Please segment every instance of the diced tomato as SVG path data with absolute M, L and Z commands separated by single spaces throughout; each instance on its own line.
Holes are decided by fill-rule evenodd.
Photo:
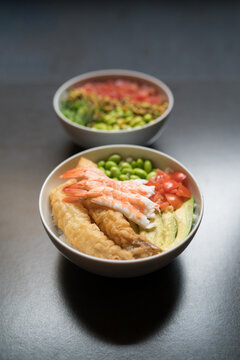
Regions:
M 171 179 L 170 175 L 159 169 L 157 169 L 156 183 L 157 182 L 161 181 L 160 182 L 166 181 Z
M 174 210 L 178 209 L 183 203 L 183 202 L 180 198 L 180 197 L 174 194 L 172 194 L 166 193 L 165 195 L 167 200 L 169 204 L 173 206 Z
M 163 183 L 163 188 L 165 192 L 172 192 L 172 190 L 177 189 L 179 185 L 179 183 L 177 181 L 173 180 L 168 180 Z
M 164 195 L 159 192 L 155 192 L 155 193 L 151 198 L 151 200 L 157 203 L 159 203 L 165 199 Z
M 113 80 L 94 82 L 88 82 L 79 87 L 84 88 L 86 91 L 95 93 L 101 96 L 108 96 L 112 98 L 115 98 L 120 100 L 128 97 L 134 102 L 148 102 L 152 104 L 162 104 L 162 97 L 155 88 L 145 84 L 142 85 L 134 82 L 122 79 L 116 79 L 118 80 Z
M 156 184 L 155 178 L 153 179 L 154 178 L 150 178 L 147 183 L 146 185 L 151 186 L 155 186 Z
M 154 96 L 148 96 L 146 99 L 146 101 L 152 104 L 157 104 L 157 103 L 161 104 L 162 102 L 162 98 L 158 95 Z
M 138 91 L 137 99 L 140 100 L 144 100 L 148 95 L 148 91 L 144 89 Z
M 166 202 L 162 202 L 160 205 L 160 208 L 162 211 L 169 206 L 169 202 L 168 201 L 164 201 Z
M 172 179 L 178 182 L 183 182 L 186 178 L 187 177 L 186 174 L 182 173 L 184 172 L 178 171 L 176 172 L 175 172 L 171 174 L 170 175 Z
M 164 210 L 167 206 L 171 205 L 175 210 L 181 206 L 186 199 L 191 197 L 191 192 L 182 183 L 186 178 L 185 174 L 179 171 L 171 174 L 166 173 L 158 168 L 157 173 L 155 178 L 148 179 L 147 185 L 155 186 L 155 191 L 153 195 L 149 198 L 154 202 L 158 204 L 161 210 Z
M 187 198 L 191 198 L 191 192 L 186 188 L 188 187 L 186 187 L 180 183 L 179 182 L 179 187 L 177 188 L 176 195 Z

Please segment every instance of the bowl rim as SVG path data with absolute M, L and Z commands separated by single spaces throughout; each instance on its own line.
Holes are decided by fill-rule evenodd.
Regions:
M 172 110 L 174 103 L 174 97 L 172 92 L 168 86 L 164 82 L 153 76 L 140 72 L 131 70 L 117 69 L 98 70 L 87 72 L 80 75 L 75 76 L 71 78 L 62 84 L 56 91 L 53 98 L 53 107 L 58 117 L 66 123 L 76 128 L 95 133 L 102 134 L 118 134 L 135 132 L 140 131 L 147 128 L 152 126 L 162 121 L 169 115 Z M 169 100 L 169 105 L 165 112 L 160 116 L 153 121 L 141 127 L 122 130 L 103 130 L 95 129 L 78 124 L 73 122 L 60 112 L 59 101 L 60 97 L 64 91 L 68 89 L 71 86 L 80 81 L 86 80 L 90 77 L 115 76 L 119 76 L 126 76 L 139 78 L 139 79 L 148 81 L 162 88 L 167 95 Z
M 197 230 L 202 220 L 204 208 L 203 196 L 197 181 L 190 171 L 178 161 L 174 158 L 164 153 L 154 149 L 148 148 L 143 146 L 123 144 L 118 144 L 114 145 L 108 145 L 100 146 L 85 150 L 78 153 L 62 161 L 59 165 L 55 167 L 47 177 L 42 185 L 39 197 L 39 210 L 41 219 L 44 226 L 47 231 L 60 245 L 64 247 L 69 251 L 74 253 L 75 255 L 80 256 L 91 261 L 97 261 L 101 263 L 108 264 L 113 264 L 117 265 L 126 264 L 132 264 L 143 263 L 159 259 L 173 253 L 182 247 L 186 243 L 191 239 Z M 194 225 L 187 237 L 174 247 L 168 250 L 158 254 L 144 258 L 129 260 L 117 260 L 105 259 L 96 257 L 83 253 L 67 244 L 54 234 L 48 225 L 43 215 L 42 204 L 42 199 L 46 184 L 56 171 L 62 166 L 71 160 L 92 151 L 105 148 L 116 148 L 114 147 L 127 148 L 125 147 L 146 150 L 162 155 L 168 159 L 174 161 L 179 165 L 191 176 L 193 180 L 196 185 L 200 195 L 201 206 L 198 220 Z

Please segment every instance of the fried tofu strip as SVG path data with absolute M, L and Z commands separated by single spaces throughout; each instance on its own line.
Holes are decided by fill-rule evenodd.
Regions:
M 89 255 L 101 258 L 119 260 L 129 260 L 134 258 L 131 252 L 123 249 L 111 240 L 100 230 L 96 224 L 92 223 L 87 211 L 81 203 L 68 203 L 61 201 L 65 196 L 61 189 L 67 185 L 69 185 L 74 182 L 71 180 L 66 183 L 62 184 L 50 192 L 50 200 L 55 224 L 62 230 L 71 246 L 80 251 Z
M 77 167 L 78 168 L 84 167 L 85 168 L 97 168 L 97 165 L 92 161 L 84 157 L 81 157 L 78 162 Z
M 102 232 L 114 241 L 118 245 L 123 249 L 125 249 L 131 252 L 134 258 L 141 258 L 154 255 L 162 251 L 161 249 L 146 240 L 144 236 L 135 233 L 130 224 L 125 218 L 121 212 L 117 211 L 95 204 L 89 199 L 84 202 L 84 206 L 88 209 L 89 213 Z M 96 167 L 96 164 L 82 157 L 79 161 L 77 167 Z
M 123 249 L 127 250 L 131 252 L 134 258 L 141 258 L 149 256 L 154 255 L 160 252 L 160 249 L 156 246 L 147 241 L 145 237 L 141 235 L 135 233 L 130 224 L 120 212 L 97 205 L 93 203 L 88 198 L 84 203 L 93 219 L 98 226 L 101 231 L 110 238 L 114 240 L 115 244 L 119 245 Z

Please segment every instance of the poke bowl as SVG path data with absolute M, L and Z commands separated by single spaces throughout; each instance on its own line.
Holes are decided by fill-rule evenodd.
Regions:
M 160 136 L 168 116 L 172 110 L 174 101 L 172 92 L 166 84 L 154 77 L 143 73 L 127 70 L 99 70 L 101 71 L 89 72 L 75 77 L 69 80 L 59 87 L 54 96 L 53 105 L 55 111 L 63 127 L 74 142 L 83 147 L 90 147 L 111 144 L 140 144 L 138 145 L 150 144 Z
M 192 175 L 181 163 L 169 156 L 159 151 L 143 147 L 131 145 L 113 145 L 93 148 L 79 153 L 65 160 L 52 171 L 43 184 L 39 199 L 39 206 L 41 221 L 51 241 L 63 255 L 79 267 L 96 274 L 111 277 L 133 277 L 150 273 L 165 266 L 180 254 L 188 245 L 196 233 L 201 221 L 203 213 L 203 199 L 199 186 Z M 178 242 L 170 244 L 157 243 L 163 250 L 155 252 L 155 244 L 151 248 L 143 246 L 145 251 L 150 251 L 150 253 L 141 255 L 141 247 L 144 242 L 141 237 L 139 249 L 133 247 L 138 246 L 139 234 L 136 235 L 136 244 L 134 239 L 131 244 L 132 248 L 128 250 L 123 241 L 120 247 L 119 242 L 109 245 L 109 241 L 100 229 L 104 231 L 100 224 L 98 228 L 94 221 L 96 220 L 95 215 L 85 209 L 80 220 L 72 233 L 65 233 L 78 239 L 79 243 L 70 242 L 58 227 L 62 229 L 65 225 L 70 230 L 69 220 L 74 223 L 76 213 L 82 205 L 71 203 L 65 203 L 60 193 L 60 198 L 50 199 L 52 192 L 61 187 L 69 177 L 63 175 L 76 170 L 77 164 L 84 159 L 85 161 L 98 164 L 98 168 L 91 170 L 92 172 L 103 173 L 101 169 L 104 160 L 107 169 L 107 164 L 116 154 L 122 159 L 133 162 L 138 159 L 138 167 L 141 159 L 146 164 L 151 164 L 157 168 L 165 170 L 173 174 L 185 174 L 184 183 L 194 201 L 191 212 L 191 224 Z M 124 174 L 118 175 L 118 181 L 111 174 L 107 181 L 123 186 L 132 182 L 147 182 L 135 179 L 133 174 L 130 182 L 121 177 L 128 173 L 124 170 Z M 60 218 L 56 226 L 55 216 L 62 216 L 64 204 L 76 207 L 71 215 Z M 155 181 L 152 176 L 155 169 L 148 169 L 148 181 Z M 175 228 L 174 240 L 183 228 L 181 223 L 177 233 Z M 107 213 L 107 227 L 111 222 L 111 214 Z M 92 215 L 88 225 L 84 228 L 85 219 Z M 147 173 L 142 165 L 142 172 L 134 171 L 140 175 Z M 166 212 L 167 216 L 177 215 L 177 210 L 171 213 Z M 191 200 L 186 198 L 184 204 L 180 209 L 187 205 Z M 122 169 L 127 168 L 126 162 L 122 162 Z M 185 227 L 188 222 L 187 217 L 183 221 Z M 82 228 L 82 235 L 78 237 L 78 231 Z M 157 235 L 157 241 L 162 237 L 161 233 Z M 121 215 L 125 223 L 128 219 Z M 133 231 L 129 228 L 127 236 Z M 102 241 L 97 237 L 100 232 Z M 118 213 L 116 206 L 113 213 Z M 162 211 L 159 216 L 166 214 Z M 121 228 L 116 230 L 120 234 Z M 152 230 L 145 230 L 152 234 Z M 159 173 L 165 173 L 158 169 Z M 84 250 L 80 250 L 83 244 Z M 129 170 L 128 176 L 132 172 Z M 91 252 L 93 247 L 95 252 Z

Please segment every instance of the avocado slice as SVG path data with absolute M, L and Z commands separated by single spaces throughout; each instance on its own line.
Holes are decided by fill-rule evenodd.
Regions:
M 162 247 L 165 250 L 169 249 L 175 241 L 176 236 L 178 229 L 178 227 L 174 211 L 169 211 L 162 213 L 162 214 L 164 238 L 164 243 Z
M 148 230 L 144 229 L 140 230 L 140 234 L 145 235 L 146 239 L 159 247 L 164 250 L 167 250 L 175 246 L 183 240 L 189 233 L 191 229 L 193 220 L 194 202 L 194 198 L 192 196 L 189 200 L 185 201 L 181 207 L 175 211 L 168 211 L 161 214 L 157 214 L 154 220 L 156 227 Z
M 175 211 L 175 215 L 177 222 L 178 226 L 178 230 L 176 238 L 174 242 L 174 246 L 175 245 L 179 243 L 186 238 L 186 237 L 189 233 L 191 229 L 193 220 L 194 203 L 194 199 L 192 196 L 189 200 L 185 201 L 181 207 Z
M 155 225 L 156 223 L 156 227 L 153 229 L 146 230 L 146 229 L 140 231 L 140 234 L 144 235 L 148 241 L 152 242 L 152 243 L 161 248 L 164 243 L 164 227 L 162 218 L 161 214 L 157 214 L 155 219 L 154 220 Z

